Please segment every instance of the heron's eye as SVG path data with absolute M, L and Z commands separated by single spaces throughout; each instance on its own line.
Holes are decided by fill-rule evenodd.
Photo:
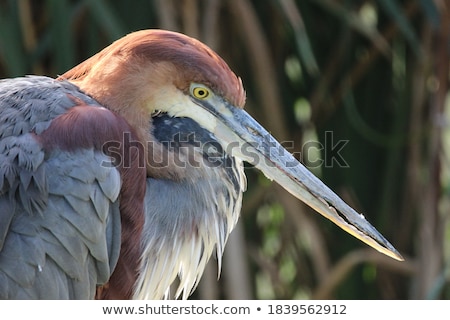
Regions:
M 208 88 L 200 86 L 198 86 L 192 88 L 192 93 L 193 97 L 197 98 L 198 99 L 203 99 L 201 100 L 208 98 L 208 97 L 210 94 L 210 92 Z

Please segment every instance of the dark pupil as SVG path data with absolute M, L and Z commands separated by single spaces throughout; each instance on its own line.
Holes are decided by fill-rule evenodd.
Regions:
M 204 96 L 205 95 L 205 91 L 203 90 L 199 90 L 198 92 L 199 96 Z

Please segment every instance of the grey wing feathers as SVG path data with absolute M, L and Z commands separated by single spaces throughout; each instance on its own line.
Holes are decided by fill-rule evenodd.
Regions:
M 105 168 L 100 166 L 100 160 L 107 161 L 106 156 L 98 154 L 92 150 L 83 150 L 74 154 L 60 152 L 43 164 L 48 175 L 48 196 L 47 205 L 40 213 L 30 214 L 17 205 L 0 257 L 0 297 L 8 299 L 88 299 L 94 297 L 96 286 L 107 282 L 116 263 L 120 246 L 120 220 L 116 192 L 106 195 L 99 184 L 120 185 L 118 173 L 114 168 Z M 78 177 L 71 177 L 70 167 L 84 166 L 96 175 Z M 9 202 L 8 197 L 1 197 L 0 202 Z
M 35 136 L 47 128 L 53 118 L 63 113 L 74 104 L 67 94 L 95 103 L 67 83 L 59 83 L 49 78 L 33 77 L 0 82 L 0 299 L 88 299 L 94 297 L 96 286 L 107 282 L 116 264 L 120 249 L 120 219 L 118 199 L 120 188 L 120 177 L 116 168 L 109 164 L 111 159 L 97 150 L 83 149 L 70 152 L 57 149 L 46 155 Z M 30 87 L 38 83 L 40 87 L 34 94 Z
M 47 129 L 51 122 L 55 117 L 64 113 L 74 105 L 74 100 L 70 98 L 68 94 L 75 98 L 79 98 L 89 104 L 97 104 L 94 100 L 78 90 L 76 87 L 68 82 L 60 82 L 47 77 L 35 76 L 28 76 L 28 77 L 0 80 L 0 138 L 11 136 L 16 136 L 33 131 L 38 134 Z

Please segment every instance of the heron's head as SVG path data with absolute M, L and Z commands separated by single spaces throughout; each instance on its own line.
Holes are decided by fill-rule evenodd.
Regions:
M 218 55 L 199 41 L 178 33 L 159 30 L 147 30 L 133 33 L 117 41 L 93 57 L 61 76 L 73 82 L 104 105 L 124 116 L 131 125 L 138 130 L 143 140 L 150 141 L 156 139 L 149 133 L 148 126 L 156 115 L 163 114 L 173 118 L 188 118 L 215 137 L 228 155 L 249 162 L 264 173 L 269 179 L 274 180 L 296 197 L 352 235 L 381 252 L 398 260 L 403 259 L 394 248 L 362 215 L 357 213 L 303 166 L 287 151 L 259 124 L 243 109 L 245 102 L 245 93 L 241 81 Z M 156 168 L 149 165 L 147 170 L 150 175 L 162 177 L 170 174 L 174 177 L 183 178 L 183 171 L 173 167 Z

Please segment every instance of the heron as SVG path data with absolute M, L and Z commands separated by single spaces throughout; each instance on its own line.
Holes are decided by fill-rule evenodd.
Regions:
M 225 244 L 238 220 L 246 184 L 243 162 L 250 163 L 293 195 L 349 233 L 380 252 L 400 261 L 403 257 L 364 217 L 349 206 L 301 164 L 271 135 L 243 109 L 246 97 L 242 82 L 219 55 L 199 41 L 180 33 L 156 29 L 132 32 L 56 78 L 33 75 L 0 80 L 0 298 L 8 299 L 159 299 L 168 297 L 172 283 L 179 281 L 173 296 L 187 299 L 195 289 L 211 256 L 216 255 L 219 271 Z

